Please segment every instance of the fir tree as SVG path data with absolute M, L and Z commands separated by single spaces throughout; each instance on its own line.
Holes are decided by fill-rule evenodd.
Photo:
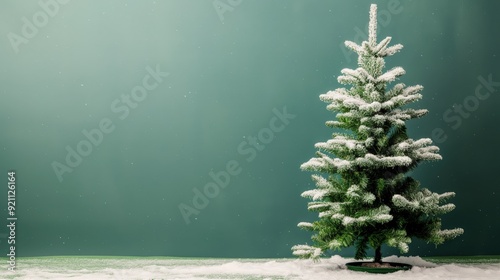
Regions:
M 463 229 L 441 230 L 441 220 L 439 216 L 453 210 L 455 206 L 445 202 L 456 194 L 452 192 L 438 194 L 421 187 L 418 181 L 405 174 L 416 167 L 422 161 L 440 160 L 439 149 L 429 138 L 414 140 L 408 137 L 405 121 L 426 115 L 427 109 L 408 109 L 406 105 L 421 99 L 422 85 L 408 86 L 398 83 L 389 88 L 390 84 L 406 73 L 402 67 L 396 67 L 384 72 L 384 58 L 400 51 L 403 47 L 400 43 L 389 47 L 390 36 L 377 43 L 376 32 L 377 25 L 376 5 L 370 5 L 369 38 L 360 45 L 350 41 L 345 42 L 346 46 L 358 54 L 358 69 L 342 69 L 338 82 L 349 87 L 336 89 L 320 95 L 320 99 L 329 104 L 326 109 L 336 112 L 336 120 L 325 122 L 328 127 L 344 129 L 346 133 L 333 133 L 332 139 L 314 145 L 318 150 L 315 157 L 300 166 L 302 170 L 322 173 L 311 176 L 317 188 L 303 192 L 302 197 L 313 199 L 308 205 L 308 210 L 319 212 L 319 219 L 313 223 L 301 222 L 298 227 L 316 232 L 312 237 L 314 245 L 297 245 L 292 248 L 293 254 L 300 257 L 318 259 L 326 250 L 339 250 L 344 247 L 355 246 L 355 259 L 365 259 L 369 247 L 375 250 L 374 262 L 382 262 L 381 246 L 385 244 L 398 248 L 403 253 L 408 252 L 412 236 L 436 244 L 440 244 L 463 233 Z

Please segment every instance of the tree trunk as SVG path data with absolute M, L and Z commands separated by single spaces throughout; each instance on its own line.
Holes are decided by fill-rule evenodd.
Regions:
M 378 246 L 375 250 L 375 257 L 374 262 L 381 263 L 382 261 L 381 246 Z

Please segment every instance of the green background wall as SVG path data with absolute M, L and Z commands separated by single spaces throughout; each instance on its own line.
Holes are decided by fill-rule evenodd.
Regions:
M 407 72 L 400 82 L 424 85 L 423 99 L 412 107 L 431 111 L 425 118 L 408 122 L 410 138 L 432 137 L 441 150 L 443 161 L 423 164 L 412 174 L 425 186 L 436 192 L 455 191 L 457 209 L 443 218 L 443 228 L 464 227 L 465 235 L 438 247 L 415 241 L 410 246 L 410 255 L 460 255 L 499 254 L 500 214 L 498 168 L 500 77 L 499 1 L 406 1 L 308 1 L 220 0 L 228 10 L 216 12 L 213 1 L 42 1 L 46 7 L 35 1 L 1 1 L 0 6 L 0 167 L 3 187 L 0 196 L 0 220 L 5 222 L 7 215 L 7 170 L 15 170 L 17 177 L 17 254 L 23 256 L 48 255 L 151 255 L 225 257 L 291 257 L 290 246 L 309 242 L 310 234 L 296 228 L 297 222 L 314 220 L 316 214 L 306 212 L 307 201 L 299 195 L 311 187 L 310 174 L 299 170 L 299 165 L 314 155 L 314 143 L 327 140 L 333 132 L 323 124 L 334 117 L 317 96 L 340 86 L 336 80 L 342 68 L 356 68 L 356 57 L 341 46 L 346 39 L 360 43 L 365 37 L 370 2 L 379 4 L 379 39 L 388 36 L 405 46 L 403 51 L 387 60 L 387 67 L 402 66 Z M 228 168 L 232 173 L 225 188 L 214 189 L 212 175 Z M 73 168 L 66 161 L 69 149 L 85 153 L 80 162 L 72 155 Z M 208 184 L 213 196 L 202 200 L 195 194 Z M 7 254 L 5 225 L 0 233 L 0 248 Z M 179 208 L 194 207 L 188 225 Z M 148 80 L 148 68 L 169 74 Z M 90 145 L 83 131 L 93 134 L 95 144 Z M 102 121 L 104 127 L 101 140 L 96 133 Z M 276 116 L 284 111 L 289 115 L 284 122 Z M 127 100 L 133 89 L 139 101 Z M 252 138 L 260 135 L 262 140 L 252 146 Z M 145 80 L 150 90 L 139 92 Z M 344 250 L 341 255 L 352 256 L 352 250 Z M 494 81 L 487 88 L 481 79 Z M 59 167 L 60 179 L 54 170 L 54 163 Z M 384 254 L 399 253 L 388 248 Z

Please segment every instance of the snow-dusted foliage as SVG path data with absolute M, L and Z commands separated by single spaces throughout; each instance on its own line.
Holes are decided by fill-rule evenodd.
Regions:
M 347 133 L 334 133 L 331 139 L 316 144 L 317 155 L 301 165 L 300 169 L 320 173 L 311 176 L 317 187 L 302 193 L 303 197 L 311 199 L 307 210 L 318 212 L 318 220 L 312 223 L 306 222 L 298 223 L 300 228 L 316 232 L 312 237 L 314 245 L 297 245 L 292 248 L 294 255 L 316 259 L 327 250 L 335 250 L 355 245 L 357 259 L 365 257 L 367 248 L 375 248 L 375 260 L 380 261 L 382 243 L 397 248 L 407 253 L 412 236 L 438 244 L 462 234 L 463 229 L 442 230 L 439 215 L 452 211 L 456 206 L 445 201 L 455 195 L 452 191 L 439 195 L 419 186 L 419 182 L 405 174 L 423 161 L 440 160 L 439 149 L 428 137 L 415 140 L 408 137 L 405 122 L 425 115 L 428 110 L 407 108 L 408 105 L 421 99 L 422 85 L 407 86 L 402 83 L 390 85 L 406 73 L 402 66 L 384 70 L 386 57 L 393 55 L 402 49 L 401 43 L 390 47 L 391 36 L 377 43 L 376 34 L 376 4 L 370 7 L 369 39 L 359 45 L 346 40 L 345 45 L 358 54 L 358 67 L 354 69 L 342 69 L 337 82 L 348 87 L 339 88 L 320 95 L 320 99 L 328 104 L 326 109 L 336 113 L 336 119 L 326 122 L 326 126 L 347 131 Z

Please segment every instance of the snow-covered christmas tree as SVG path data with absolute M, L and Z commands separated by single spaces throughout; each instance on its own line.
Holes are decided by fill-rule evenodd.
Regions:
M 316 157 L 301 165 L 301 169 L 320 173 L 311 176 L 317 188 L 303 192 L 302 197 L 313 199 L 308 206 L 309 210 L 319 212 L 319 219 L 313 223 L 301 222 L 298 227 L 316 232 L 312 237 L 314 245 L 297 245 L 292 248 L 294 256 L 317 259 L 326 251 L 355 246 L 355 259 L 366 258 L 369 247 L 375 250 L 374 262 L 382 262 L 381 246 L 385 244 L 399 248 L 402 253 L 407 253 L 413 236 L 436 244 L 440 244 L 463 233 L 463 229 L 442 230 L 440 215 L 452 211 L 456 206 L 445 201 L 454 196 L 453 192 L 438 194 L 420 186 L 419 182 L 406 174 L 423 161 L 440 160 L 439 149 L 429 138 L 414 140 L 407 135 L 405 121 L 424 116 L 428 110 L 407 108 L 406 105 L 421 99 L 422 85 L 408 86 L 398 83 L 389 88 L 390 84 L 406 73 L 402 67 L 396 67 L 384 73 L 384 58 L 392 55 L 403 49 L 401 44 L 389 46 L 390 36 L 377 43 L 377 14 L 376 5 L 370 5 L 369 38 L 360 45 L 350 41 L 345 42 L 346 46 L 358 54 L 358 69 L 342 69 L 338 82 L 350 87 L 336 89 L 320 95 L 320 99 L 329 104 L 326 109 L 336 112 L 336 120 L 325 122 L 328 127 L 344 129 L 346 133 L 333 133 L 332 139 L 315 145 L 318 150 Z

